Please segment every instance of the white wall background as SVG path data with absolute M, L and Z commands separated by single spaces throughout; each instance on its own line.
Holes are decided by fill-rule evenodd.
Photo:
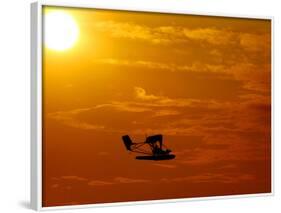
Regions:
M 2 0 L 0 10 L 0 212 L 6 213 L 11 212 L 15 213 L 33 211 L 29 209 L 30 176 L 30 168 L 29 164 L 30 156 L 30 70 L 30 5 L 31 1 L 17 0 Z M 281 45 L 280 47 L 281 29 L 281 3 L 277 0 L 75 0 L 63 1 L 66 2 L 78 2 L 88 3 L 92 1 L 101 2 L 105 5 L 131 6 L 137 8 L 162 9 L 180 9 L 198 12 L 242 15 L 275 16 L 275 60 L 274 87 L 275 95 L 274 114 L 275 132 L 274 136 L 275 144 L 275 196 L 250 198 L 228 199 L 220 200 L 198 201 L 175 203 L 142 205 L 134 206 L 110 207 L 102 208 L 61 211 L 60 212 L 95 212 L 99 213 L 118 212 L 126 213 L 151 212 L 194 212 L 198 213 L 203 212 L 226 212 L 230 213 L 235 212 L 277 212 L 281 210 L 281 176 L 280 172 L 281 150 L 280 146 L 281 140 L 280 128 L 281 122 L 280 118 L 281 98 L 279 94 L 281 90 L 280 58 Z

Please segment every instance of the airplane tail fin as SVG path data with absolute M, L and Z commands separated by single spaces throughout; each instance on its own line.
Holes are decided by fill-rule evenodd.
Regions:
M 122 135 L 123 142 L 125 146 L 128 151 L 131 151 L 131 146 L 133 143 L 129 136 L 130 135 L 124 135 L 123 137 Z

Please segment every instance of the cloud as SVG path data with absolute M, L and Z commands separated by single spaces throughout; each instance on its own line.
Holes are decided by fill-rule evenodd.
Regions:
M 177 168 L 178 166 L 174 164 L 167 164 L 159 163 L 155 163 L 152 165 L 159 167 L 171 169 Z
M 88 181 L 88 185 L 93 186 L 102 186 L 118 184 L 124 184 L 141 183 L 145 183 L 150 182 L 150 180 L 134 178 L 122 177 L 116 177 L 111 180 L 106 181 L 102 180 L 91 180 L 89 183 Z
M 92 121 L 88 121 L 81 117 L 82 114 L 91 114 L 93 115 L 98 113 L 99 111 L 109 109 L 114 112 L 120 112 L 141 113 L 151 111 L 153 110 L 149 107 L 143 106 L 141 104 L 137 104 L 124 102 L 115 102 L 113 101 L 112 103 L 106 104 L 95 105 L 95 106 L 87 108 L 82 108 L 65 111 L 60 111 L 49 113 L 48 112 L 47 117 L 56 121 L 64 125 L 74 128 L 85 130 L 92 130 L 106 132 L 115 132 L 120 130 L 118 130 L 109 128 L 109 127 L 102 124 L 92 123 Z
M 139 104 L 135 104 L 130 102 L 111 101 L 113 102 L 106 104 L 104 104 L 97 105 L 91 109 L 93 110 L 105 108 L 111 108 L 116 110 L 116 111 L 133 112 L 144 112 L 151 111 L 151 109 L 149 107 L 143 106 Z
M 156 69 L 169 70 L 173 71 L 176 68 L 174 64 L 168 64 L 150 61 L 144 60 L 128 60 L 116 58 L 103 58 L 99 59 L 94 59 L 93 62 L 99 64 L 115 65 L 120 66 L 127 66 L 138 67 L 142 67 L 150 69 Z
M 203 104 L 208 107 L 210 108 L 214 108 L 222 106 L 216 101 L 214 100 L 204 100 L 189 98 L 170 98 L 166 96 L 160 95 L 148 94 L 144 88 L 140 87 L 136 87 L 134 88 L 135 92 L 135 99 L 141 101 L 141 102 L 134 101 L 128 102 L 122 102 L 127 104 L 128 105 L 132 104 L 133 105 L 140 105 L 144 107 L 199 107 Z M 172 110 L 165 109 L 159 113 L 163 115 L 166 113 L 170 115 L 171 114 L 178 114 L 177 112 Z M 119 104 L 121 103 L 120 101 Z
M 65 125 L 75 128 L 89 130 L 99 130 L 104 129 L 104 126 L 100 125 L 94 125 L 80 120 L 75 118 L 75 117 L 81 113 L 87 111 L 89 111 L 93 108 L 78 108 L 80 109 L 76 109 L 67 111 L 59 111 L 51 113 L 48 113 L 48 117 L 55 120 L 60 122 L 64 124 Z
M 88 182 L 88 185 L 91 186 L 103 186 L 110 185 L 114 184 L 114 183 L 107 181 L 96 180 L 92 180 Z
M 207 72 L 216 74 L 216 78 L 233 79 L 240 81 L 244 84 L 244 89 L 256 91 L 261 92 L 266 92 L 270 87 L 270 80 L 271 64 L 264 64 L 248 62 L 243 61 L 238 63 L 231 60 L 231 64 L 215 64 L 195 62 L 191 64 L 182 64 L 164 63 L 151 61 L 137 60 L 127 60 L 108 58 L 104 59 L 98 59 L 94 60 L 94 63 L 99 63 L 103 64 L 119 66 L 136 67 L 144 68 L 148 70 L 160 70 L 170 72 L 178 72 L 185 73 L 185 72 L 202 73 L 203 74 Z M 149 99 L 156 99 L 156 97 L 150 96 L 145 96 L 144 91 L 139 88 L 135 88 L 135 92 L 141 97 Z M 264 49 L 263 53 L 267 51 Z
M 155 112 L 154 116 L 157 117 L 166 116 L 170 116 L 179 115 L 180 113 L 179 111 L 173 110 L 159 110 Z
M 52 179 L 53 183 L 51 185 L 52 188 L 59 188 L 61 187 L 70 189 L 70 183 L 72 187 L 76 187 L 78 185 L 99 186 L 106 186 L 120 184 L 124 184 L 143 183 L 147 183 L 152 181 L 150 180 L 137 178 L 123 177 L 117 177 L 110 179 L 105 180 L 97 179 L 92 179 L 73 175 L 74 176 L 69 176 L 53 177 Z
M 236 32 L 226 28 L 207 27 L 203 28 L 191 28 L 183 26 L 160 26 L 152 27 L 145 25 L 140 25 L 133 22 L 118 22 L 110 20 L 111 21 L 106 21 L 98 22 L 94 24 L 95 29 L 102 32 L 107 33 L 113 37 L 118 38 L 124 38 L 134 40 L 140 40 L 149 42 L 155 44 L 166 44 L 180 42 L 201 42 L 206 43 L 211 45 L 220 46 L 232 45 L 232 46 L 244 48 L 244 50 L 251 52 L 260 52 L 266 49 L 270 46 L 270 35 L 267 33 L 261 34 L 245 32 Z
M 226 69 L 225 65 L 210 64 L 195 62 L 189 65 L 183 64 L 182 65 L 170 63 L 164 63 L 152 61 L 142 60 L 127 60 L 115 58 L 104 58 L 102 59 L 97 59 L 93 60 L 94 63 L 112 65 L 122 66 L 141 67 L 154 70 L 163 70 L 173 72 L 204 72 L 209 72 L 220 73 L 224 72 Z
M 142 179 L 127 178 L 125 177 L 117 177 L 113 179 L 115 180 L 114 181 L 117 183 L 121 183 L 125 184 L 130 183 L 145 183 L 150 182 L 150 180 Z
M 144 25 L 139 25 L 132 22 L 131 23 L 127 22 L 103 21 L 105 22 L 97 22 L 94 27 L 98 30 L 104 32 L 109 33 L 112 37 L 121 38 L 126 38 L 134 40 L 143 40 L 148 41 L 152 43 L 158 44 L 159 43 L 166 43 L 171 42 L 170 38 L 166 36 L 163 36 L 163 28 L 158 29 L 154 29 Z M 169 34 L 167 31 L 165 34 Z
M 184 28 L 183 31 L 184 35 L 188 38 L 194 40 L 207 42 L 214 45 L 227 45 L 235 43 L 236 36 L 237 36 L 234 32 L 226 30 L 222 30 L 214 28 L 202 28 L 192 29 Z
M 171 178 L 168 179 L 166 178 L 161 179 L 162 182 L 183 182 L 187 181 L 191 183 L 212 183 L 217 182 L 231 184 L 240 182 L 238 183 L 240 183 L 243 181 L 252 181 L 256 179 L 254 175 L 250 174 L 229 174 L 211 173 L 202 173 L 204 174 L 193 175 L 181 177 Z
M 87 179 L 82 177 L 76 176 L 61 176 L 61 179 L 68 180 L 83 181 L 87 181 Z
M 154 43 L 163 44 L 161 43 L 184 42 L 194 45 L 199 45 L 197 48 L 212 49 L 209 53 L 212 59 L 209 58 L 206 62 L 201 59 L 193 59 L 193 62 L 188 64 L 166 63 L 159 61 L 151 61 L 140 59 L 132 60 L 113 58 L 96 59 L 93 63 L 98 63 L 110 65 L 145 68 L 148 70 L 159 70 L 173 72 L 199 72 L 197 73 L 209 72 L 216 73 L 218 78 L 226 78 L 235 79 L 244 83 L 244 89 L 251 90 L 255 92 L 267 92 L 269 88 L 271 65 L 271 32 L 265 33 L 257 33 L 233 31 L 227 28 L 208 27 L 202 28 L 192 28 L 181 26 L 163 26 L 151 27 L 143 25 L 139 25 L 132 22 L 130 23 L 109 21 L 96 24 L 100 26 L 98 29 L 110 32 L 113 37 L 133 39 L 139 39 Z M 226 51 L 231 49 L 234 51 Z
M 186 136 L 191 135 L 203 137 L 208 141 L 223 141 L 224 139 L 217 136 L 219 134 L 224 136 L 226 141 L 241 140 L 236 135 L 244 134 L 261 133 L 267 134 L 270 129 L 265 127 L 265 113 L 270 107 L 270 98 L 265 95 L 253 95 L 249 94 L 240 96 L 238 101 L 222 101 L 209 99 L 205 100 L 185 98 L 172 98 L 161 95 L 151 94 L 141 87 L 134 87 L 135 98 L 130 101 L 112 101 L 111 103 L 96 105 L 92 107 L 55 112 L 48 114 L 49 118 L 53 119 L 65 125 L 75 128 L 90 130 L 122 133 L 130 130 L 131 134 L 142 135 L 144 132 L 148 134 L 161 133 L 165 135 L 181 135 Z M 113 125 L 112 122 L 105 122 L 105 119 L 100 119 L 90 120 L 86 118 L 109 112 L 113 115 L 117 115 L 118 125 Z M 142 118 L 137 122 L 135 122 L 135 116 L 128 115 L 131 113 L 140 113 Z M 174 116 L 173 120 L 168 122 L 164 119 L 168 116 Z M 125 114 L 120 115 L 121 112 Z
M 228 101 L 207 99 L 174 98 L 149 92 L 145 88 L 138 86 L 130 92 L 135 96 L 128 101 L 113 101 L 110 103 L 96 105 L 92 107 L 71 110 L 54 114 L 62 114 L 63 120 L 56 119 L 56 121 L 61 122 L 66 125 L 65 121 L 70 120 L 73 122 L 84 123 L 95 126 L 103 126 L 105 128 L 95 129 L 95 131 L 123 134 L 128 131 L 132 137 L 162 133 L 170 142 L 175 138 L 179 137 L 183 139 L 176 139 L 175 146 L 178 148 L 171 147 L 177 157 L 174 165 L 157 163 L 152 166 L 169 169 L 178 168 L 184 169 L 189 168 L 210 168 L 214 165 L 226 164 L 239 165 L 249 164 L 253 165 L 270 160 L 270 134 L 271 130 L 270 121 L 270 99 L 267 95 L 246 93 L 239 96 L 237 100 Z M 88 180 L 90 186 L 97 186 L 126 183 L 148 182 L 149 180 L 139 178 L 123 177 L 117 177 L 110 180 Z M 101 117 L 96 115 L 108 115 L 116 117 L 113 125 L 111 120 L 107 121 L 105 117 Z M 203 183 L 208 177 L 212 182 L 216 178 L 208 176 L 198 179 Z M 227 177 L 215 177 L 220 181 L 225 182 L 230 181 Z M 237 168 L 230 168 L 231 171 L 237 171 Z M 173 116 L 172 120 L 166 116 Z M 77 128 L 78 125 L 70 125 Z M 189 181 L 196 181 L 192 179 Z
M 87 114 L 95 114 L 105 110 L 109 110 L 118 113 L 118 112 L 139 113 L 150 113 L 152 117 L 176 116 L 180 114 L 179 108 L 183 108 L 187 107 L 191 108 L 198 107 L 202 107 L 202 104 L 210 109 L 214 108 L 219 107 L 219 103 L 213 100 L 204 101 L 200 100 L 192 99 L 173 99 L 160 95 L 148 94 L 144 88 L 140 87 L 135 87 L 134 90 L 135 95 L 135 99 L 131 101 L 112 101 L 111 103 L 101 104 L 90 107 L 74 109 L 66 111 L 60 111 L 49 113 L 47 117 L 70 127 L 75 128 L 87 130 L 106 131 L 119 132 L 124 130 L 118 130 L 110 128 L 104 124 L 100 120 L 100 123 L 92 123 L 92 121 L 88 121 L 80 115 Z M 166 132 L 164 127 L 162 131 Z
M 246 33 L 243 33 L 239 34 L 240 45 L 247 51 L 252 52 L 261 52 L 261 51 L 268 54 L 269 53 L 270 53 L 271 38 L 270 34 L 256 34 Z
M 154 95 L 148 95 L 144 89 L 140 87 L 136 87 L 134 88 L 135 92 L 137 98 L 143 100 L 157 100 L 161 97 L 158 97 Z

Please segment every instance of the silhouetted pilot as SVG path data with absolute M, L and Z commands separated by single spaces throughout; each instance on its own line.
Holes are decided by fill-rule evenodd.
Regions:
M 146 143 L 148 143 L 152 145 L 153 149 L 152 151 L 154 155 L 161 155 L 168 154 L 172 151 L 168 149 L 164 150 L 163 151 L 162 146 L 163 136 L 161 135 L 152 135 L 154 136 L 150 136 L 146 138 Z M 159 147 L 158 145 L 157 141 L 158 143 L 159 141 Z
M 152 145 L 156 145 L 157 141 L 158 143 L 159 141 L 160 149 L 162 149 L 162 145 L 163 137 L 162 135 L 152 135 L 154 136 L 149 136 L 147 137 L 145 142 L 150 144 Z

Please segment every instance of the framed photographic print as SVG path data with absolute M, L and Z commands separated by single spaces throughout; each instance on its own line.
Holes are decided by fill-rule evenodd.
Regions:
M 178 11 L 151 11 L 138 8 L 111 8 L 92 5 L 88 6 L 35 3 L 31 5 L 32 45 L 32 69 L 31 74 L 32 98 L 31 197 L 32 208 L 37 210 L 48 209 L 69 208 L 156 202 L 161 202 L 257 195 L 272 195 L 272 190 L 272 29 L 273 21 L 272 17 L 221 16 L 217 14 L 201 14 Z

